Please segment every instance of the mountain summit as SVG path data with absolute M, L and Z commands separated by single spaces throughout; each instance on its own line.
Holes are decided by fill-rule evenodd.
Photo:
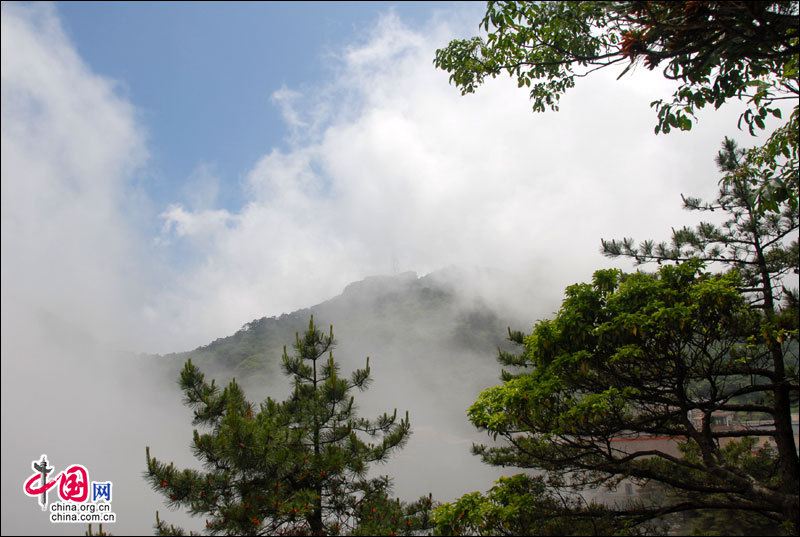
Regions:
M 445 350 L 461 353 L 481 354 L 492 364 L 497 346 L 503 343 L 507 326 L 519 324 L 515 320 L 506 318 L 497 310 L 495 297 L 487 296 L 485 282 L 492 278 L 484 271 L 468 271 L 451 267 L 420 277 L 412 271 L 391 275 L 372 276 L 346 286 L 342 294 L 314 306 L 278 316 L 255 319 L 247 323 L 237 332 L 191 351 L 168 354 L 164 358 L 177 360 L 181 363 L 190 358 L 196 363 L 214 373 L 244 378 L 266 372 L 276 373 L 283 347 L 292 345 L 296 333 L 303 331 L 311 314 L 320 326 L 333 325 L 342 350 L 362 350 L 380 361 L 381 356 L 393 357 L 401 350 L 405 352 L 413 351 L 418 359 L 431 352 L 440 357 Z M 480 279 L 483 283 L 483 290 L 472 284 Z

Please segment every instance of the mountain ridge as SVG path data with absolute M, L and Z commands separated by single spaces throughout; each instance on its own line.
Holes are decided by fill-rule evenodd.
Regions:
M 497 347 L 503 344 L 507 325 L 516 324 L 516 320 L 507 318 L 480 293 L 470 289 L 466 281 L 477 279 L 474 273 L 455 267 L 448 267 L 419 277 L 416 272 L 408 271 L 392 275 L 374 275 L 346 285 L 341 293 L 316 305 L 269 317 L 265 316 L 251 320 L 234 333 L 188 351 L 159 355 L 165 359 L 183 362 L 188 358 L 216 374 L 253 375 L 260 371 L 274 373 L 284 346 L 291 347 L 296 333 L 305 329 L 312 314 L 319 326 L 333 325 L 337 335 L 343 333 L 380 347 L 401 337 L 400 331 L 412 331 L 417 343 L 428 342 L 432 351 L 440 351 L 442 347 L 449 347 L 457 351 L 471 350 L 484 352 L 493 357 Z

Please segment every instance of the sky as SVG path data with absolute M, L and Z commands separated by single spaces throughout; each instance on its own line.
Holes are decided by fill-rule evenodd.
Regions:
M 652 135 L 655 118 L 648 102 L 670 94 L 670 83 L 645 70 L 616 82 L 616 73 L 597 73 L 565 96 L 559 113 L 532 114 L 527 96 L 508 79 L 493 80 L 474 95 L 463 97 L 432 64 L 434 53 L 452 38 L 476 32 L 480 5 L 451 3 L 371 4 L 199 4 L 4 3 L 3 77 L 3 295 L 17 294 L 32 303 L 47 296 L 48 308 L 58 315 L 79 303 L 86 326 L 104 326 L 105 338 L 127 349 L 154 352 L 188 349 L 230 333 L 252 319 L 308 306 L 333 296 L 349 282 L 398 269 L 426 273 L 448 265 L 496 266 L 546 276 L 548 299 L 556 299 L 563 288 L 609 262 L 598 254 L 599 238 L 630 235 L 662 237 L 671 226 L 693 221 L 680 210 L 680 193 L 711 193 L 717 180 L 712 158 L 724 134 L 745 136 L 734 128 L 738 110 L 725 108 L 705 116 L 690 134 Z
M 667 238 L 670 228 L 697 223 L 694 216 L 681 210 L 680 194 L 713 196 L 718 180 L 713 158 L 724 135 L 733 136 L 747 147 L 755 141 L 735 127 L 740 109 L 734 104 L 703 113 L 692 132 L 653 135 L 656 118 L 648 103 L 671 94 L 673 87 L 658 74 L 640 69 L 616 81 L 617 72 L 601 72 L 582 80 L 562 100 L 559 113 L 533 114 L 526 93 L 505 77 L 490 81 L 475 94 L 463 97 L 433 65 L 434 51 L 456 37 L 474 35 L 483 10 L 479 3 L 29 3 L 2 2 L 2 324 L 3 473 L 31 463 L 28 447 L 13 447 L 5 439 L 31 432 L 16 410 L 21 387 L 30 385 L 32 371 L 67 374 L 74 359 L 86 371 L 88 360 L 44 340 L 59 330 L 100 347 L 133 352 L 171 352 L 191 349 L 232 333 L 251 320 L 314 305 L 339 294 L 347 284 L 372 275 L 412 270 L 421 275 L 449 266 L 498 268 L 538 285 L 516 295 L 515 309 L 556 310 L 565 285 L 588 279 L 594 269 L 612 266 L 633 269 L 628 262 L 606 260 L 599 252 L 600 238 Z M 90 405 L 93 398 L 83 392 L 79 404 Z M 42 398 L 52 410 L 62 403 Z M 114 444 L 124 450 L 124 434 Z
M 114 80 L 118 91 L 136 105 L 136 113 L 147 132 L 150 176 L 141 176 L 150 196 L 165 203 L 187 196 L 185 182 L 210 172 L 223 183 L 235 186 L 243 180 L 245 169 L 254 165 L 267 147 L 285 147 L 285 128 L 274 95 L 282 88 L 310 88 L 321 83 L 334 73 L 335 51 L 369 35 L 369 29 L 380 14 L 391 11 L 411 25 L 422 23 L 434 12 L 455 7 L 453 2 L 408 3 L 320 2 L 287 3 L 207 2 L 190 4 L 69 2 L 57 5 L 60 19 L 77 52 L 95 71 Z M 237 209 L 247 201 L 240 188 L 218 188 L 214 204 L 227 209 Z

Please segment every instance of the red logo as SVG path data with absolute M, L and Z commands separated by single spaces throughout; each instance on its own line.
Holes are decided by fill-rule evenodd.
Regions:
M 54 469 L 47 466 L 47 456 L 42 454 L 41 461 L 33 461 L 32 467 L 36 472 L 27 479 L 24 484 L 24 492 L 29 496 L 34 497 L 39 496 L 42 509 L 46 510 L 48 501 L 47 494 L 58 483 L 58 493 L 61 501 L 85 502 L 89 494 L 89 478 L 87 468 L 79 464 L 74 464 L 55 476 L 52 480 L 48 480 L 48 474 Z

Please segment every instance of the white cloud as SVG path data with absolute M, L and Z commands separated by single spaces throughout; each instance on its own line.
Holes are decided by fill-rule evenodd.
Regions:
M 271 99 L 274 104 L 279 107 L 284 121 L 287 127 L 292 131 L 308 127 L 307 123 L 301 118 L 301 114 L 296 108 L 296 102 L 302 97 L 302 93 L 289 89 L 285 85 L 272 93 Z
M 80 310 L 80 324 L 111 340 L 137 349 L 167 351 L 193 347 L 230 333 L 252 318 L 294 310 L 329 298 L 354 279 L 399 268 L 423 273 L 453 264 L 495 266 L 524 273 L 540 284 L 531 300 L 555 304 L 567 284 L 587 277 L 593 268 L 609 263 L 597 253 L 599 237 L 663 237 L 671 226 L 694 221 L 679 209 L 679 192 L 708 193 L 715 188 L 714 152 L 723 135 L 733 133 L 735 113 L 726 109 L 705 116 L 692 134 L 651 135 L 655 118 L 648 101 L 671 93 L 671 86 L 657 73 L 643 72 L 616 82 L 614 73 L 600 73 L 582 81 L 563 100 L 560 113 L 532 114 L 526 93 L 506 78 L 490 81 L 474 95 L 463 97 L 432 64 L 433 53 L 453 36 L 473 32 L 473 9 L 463 26 L 458 16 L 438 17 L 423 28 L 409 28 L 390 12 L 356 43 L 329 54 L 331 79 L 301 92 L 282 86 L 272 96 L 284 115 L 291 145 L 285 150 L 265 148 L 265 155 L 244 176 L 247 202 L 237 213 L 215 208 L 221 186 L 211 164 L 199 164 L 188 180 L 181 200 L 155 211 L 131 186 L 132 173 L 147 160 L 145 136 L 130 103 L 116 95 L 114 83 L 89 71 L 63 33 L 53 7 L 3 4 L 2 189 L 3 317 L 23 303 L 67 317 Z M 159 221 L 163 232 L 152 242 L 141 235 Z M 159 256 L 169 254 L 180 262 L 167 269 Z
M 680 192 L 713 193 L 717 180 L 712 158 L 723 135 L 733 133 L 736 112 L 726 109 L 705 116 L 691 134 L 652 135 L 655 115 L 647 103 L 673 91 L 660 74 L 643 72 L 616 82 L 616 73 L 600 73 L 583 81 L 563 99 L 559 113 L 533 114 L 526 94 L 507 78 L 491 81 L 476 94 L 464 97 L 447 82 L 448 75 L 432 68 L 433 51 L 464 30 L 440 21 L 412 30 L 391 13 L 381 19 L 370 36 L 334 55 L 337 65 L 330 83 L 302 93 L 283 87 L 274 96 L 290 128 L 292 145 L 286 150 L 271 149 L 246 176 L 248 204 L 209 234 L 203 226 L 185 225 L 192 220 L 221 222 L 221 215 L 181 210 L 166 217 L 186 240 L 201 235 L 203 261 L 190 270 L 171 300 L 189 314 L 175 313 L 189 341 L 196 343 L 231 332 L 248 319 L 310 305 L 339 292 L 346 283 L 373 273 L 388 273 L 396 260 L 400 268 L 426 272 L 451 264 L 497 266 L 528 274 L 543 284 L 529 300 L 557 302 L 565 285 L 588 277 L 593 269 L 610 264 L 598 252 L 600 237 L 665 237 L 671 226 L 694 221 L 680 210 Z
M 275 105 L 282 107 L 291 143 L 287 150 L 270 149 L 244 177 L 247 202 L 237 213 L 214 208 L 221 187 L 212 165 L 200 164 L 188 180 L 182 199 L 156 212 L 130 188 L 132 172 L 146 160 L 145 137 L 130 103 L 116 96 L 114 83 L 89 71 L 63 34 L 52 6 L 3 5 L 3 158 L 2 162 L 3 318 L 19 304 L 42 305 L 64 317 L 80 310 L 80 323 L 109 339 L 140 349 L 166 351 L 191 348 L 232 332 L 248 320 L 315 304 L 335 294 L 354 279 L 399 268 L 423 273 L 453 264 L 496 266 L 522 273 L 539 283 L 535 295 L 521 298 L 555 305 L 565 285 L 588 277 L 592 269 L 609 263 L 598 254 L 599 237 L 664 237 L 670 227 L 694 221 L 679 208 L 679 192 L 712 192 L 716 178 L 712 157 L 722 136 L 733 132 L 735 113 L 725 109 L 705 116 L 692 134 L 651 135 L 655 118 L 648 101 L 672 92 L 659 74 L 644 72 L 617 82 L 614 73 L 600 73 L 583 81 L 563 99 L 560 113 L 532 114 L 527 95 L 508 79 L 490 81 L 474 95 L 463 97 L 432 64 L 433 53 L 454 35 L 472 32 L 472 18 L 465 28 L 441 16 L 423 28 L 409 28 L 391 13 L 380 19 L 370 35 L 330 56 L 331 78 L 323 84 L 298 91 L 283 86 L 274 93 Z M 159 213 L 163 226 L 152 251 L 140 231 L 156 223 Z M 171 251 L 178 264 L 166 269 L 159 256 Z
M 180 203 L 169 206 L 161 216 L 165 220 L 163 231 L 168 234 L 173 233 L 178 237 L 188 237 L 201 240 L 214 235 L 223 231 L 232 217 L 227 210 L 213 210 L 187 211 Z
M 22 491 L 21 483 L 29 476 L 31 460 L 45 452 L 58 473 L 69 463 L 86 464 L 92 477 L 114 481 L 114 508 L 120 519 L 114 533 L 143 533 L 151 524 L 149 517 L 161 504 L 141 478 L 145 443 L 176 442 L 168 433 L 178 430 L 188 435 L 189 420 L 182 415 L 178 395 L 144 374 L 142 364 L 116 352 L 119 348 L 140 350 L 154 344 L 153 330 L 147 330 L 144 299 L 159 262 L 146 249 L 142 227 L 156 214 L 133 185 L 136 171 L 146 162 L 145 136 L 130 103 L 118 96 L 113 82 L 90 71 L 62 30 L 53 4 L 2 3 L 2 117 L 0 133 L 2 149 L 2 311 L 1 315 L 2 365 L 2 534 L 73 534 L 77 528 L 51 524 L 47 516 Z
M 24 6 L 4 3 L 2 26 L 2 301 L 3 323 L 31 308 L 45 309 L 63 318 L 77 317 L 84 330 L 90 328 L 111 341 L 132 343 L 117 316 L 125 318 L 131 298 L 137 295 L 139 250 L 136 221 L 143 212 L 144 200 L 128 185 L 133 173 L 147 158 L 144 137 L 131 104 L 116 95 L 114 83 L 91 72 L 77 55 L 60 27 L 53 5 Z

